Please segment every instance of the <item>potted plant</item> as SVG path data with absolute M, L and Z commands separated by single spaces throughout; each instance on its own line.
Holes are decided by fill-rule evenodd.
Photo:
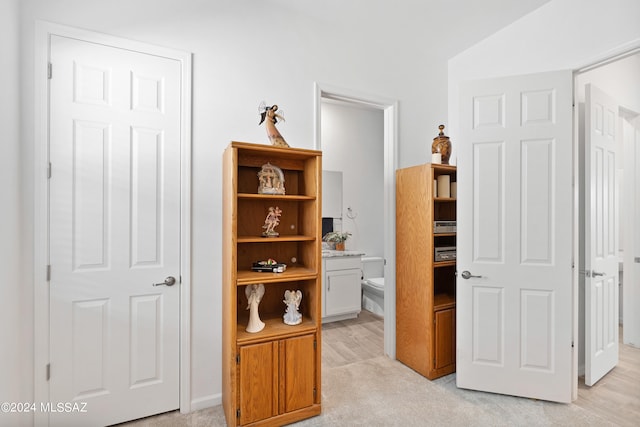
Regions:
M 351 232 L 344 232 L 334 231 L 328 233 L 324 235 L 323 239 L 324 241 L 333 243 L 335 245 L 335 249 L 343 251 L 345 248 L 345 241 L 351 236 Z

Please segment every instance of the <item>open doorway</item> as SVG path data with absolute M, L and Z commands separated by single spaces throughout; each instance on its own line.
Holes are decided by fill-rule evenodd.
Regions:
M 369 152 L 381 148 L 381 158 L 374 167 L 380 181 L 379 188 L 368 189 L 365 183 L 360 182 L 359 197 L 362 201 L 375 198 L 382 202 L 379 205 L 382 221 L 376 225 L 366 224 L 367 228 L 376 227 L 378 238 L 363 237 L 364 220 L 364 211 L 368 207 L 356 207 L 346 200 L 344 206 L 344 229 L 352 228 L 359 231 L 351 243 L 368 245 L 368 250 L 385 259 L 384 274 L 384 354 L 395 359 L 395 180 L 397 141 L 396 131 L 397 113 L 397 101 L 369 95 L 356 94 L 348 90 L 316 84 L 316 93 L 315 148 L 323 151 L 323 103 L 334 110 L 342 108 L 351 108 L 357 113 L 369 112 L 378 115 L 378 120 L 382 119 L 381 130 L 382 147 L 368 149 L 363 146 L 358 151 L 344 154 L 352 159 L 356 156 L 366 161 Z M 330 160 L 323 159 L 323 170 L 327 168 Z M 350 168 L 350 174 L 357 173 L 357 168 Z M 352 164 L 348 160 L 346 164 Z
M 640 167 L 640 136 L 638 114 L 640 110 L 640 81 L 637 77 L 640 72 L 640 53 L 636 50 L 576 72 L 575 84 L 577 109 L 583 110 L 585 98 L 585 87 L 593 84 L 615 99 L 618 104 L 616 130 L 617 155 L 615 165 L 616 195 L 618 206 L 617 228 L 619 275 L 618 291 L 619 297 L 612 307 L 619 311 L 621 342 L 636 347 L 640 346 L 640 320 L 634 307 L 638 307 L 640 292 L 638 285 L 638 271 L 637 255 L 640 251 L 640 227 L 636 226 L 637 209 L 640 204 L 638 171 Z M 584 287 L 580 285 L 579 348 L 585 349 L 584 324 Z M 579 375 L 584 373 L 584 353 L 581 349 L 579 353 L 578 366 Z

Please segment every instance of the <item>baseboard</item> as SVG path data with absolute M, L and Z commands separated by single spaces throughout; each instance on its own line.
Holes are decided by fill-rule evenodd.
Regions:
M 191 400 L 191 411 L 195 411 L 212 407 L 222 404 L 222 395 L 223 394 L 219 393 L 214 395 L 210 395 Z

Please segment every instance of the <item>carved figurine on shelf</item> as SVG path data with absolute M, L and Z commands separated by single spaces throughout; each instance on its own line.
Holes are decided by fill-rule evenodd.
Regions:
M 284 117 L 282 111 L 278 112 L 278 105 L 267 106 L 264 101 L 260 104 L 259 109 L 261 116 L 260 125 L 264 122 L 268 138 L 272 144 L 272 145 L 280 147 L 290 147 L 275 126 L 278 120 L 279 119 L 284 121 Z
M 283 172 L 279 167 L 266 163 L 261 168 L 260 172 L 258 172 L 259 185 L 258 190 L 258 194 L 272 194 L 285 195 L 285 190 L 284 183 L 285 181 Z
M 301 290 L 293 291 L 286 290 L 284 296 L 285 299 L 283 301 L 287 306 L 284 316 L 284 323 L 288 325 L 299 325 L 302 321 L 302 314 L 298 312 L 302 296 Z
M 447 165 L 449 164 L 449 160 L 451 153 L 451 142 L 448 136 L 444 135 L 443 131 L 445 127 L 444 125 L 440 125 L 439 128 L 440 132 L 439 132 L 438 136 L 433 139 L 432 148 L 432 153 L 441 153 L 441 163 Z
M 265 323 L 260 320 L 258 309 L 259 304 L 265 292 L 264 284 L 252 284 L 246 286 L 245 293 L 248 300 L 248 304 L 247 308 L 250 312 L 249 321 L 245 331 L 251 333 L 256 333 L 261 331 L 265 327 Z
M 269 211 L 266 217 L 264 225 L 262 226 L 265 230 L 262 234 L 263 237 L 276 237 L 280 234 L 274 230 L 276 226 L 278 226 L 280 222 L 280 218 L 282 211 L 278 206 L 274 207 L 269 207 Z

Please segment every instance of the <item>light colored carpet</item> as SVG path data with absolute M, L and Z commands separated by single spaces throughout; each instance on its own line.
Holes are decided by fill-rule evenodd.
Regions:
M 332 426 L 532 426 L 610 426 L 617 425 L 574 404 L 561 404 L 494 394 L 464 390 L 455 386 L 455 373 L 431 382 L 404 365 L 385 356 L 375 358 L 323 370 L 322 400 L 323 410 L 321 415 L 293 424 L 297 427 Z M 125 425 L 139 427 L 175 427 L 180 426 L 197 427 L 226 425 L 221 405 L 184 415 L 174 412 L 132 422 Z M 627 425 L 637 425 L 631 422 Z
M 377 358 L 323 371 L 323 412 L 321 416 L 298 422 L 295 426 L 461 426 L 597 426 L 612 425 L 602 418 L 593 415 L 578 406 L 561 404 L 458 389 L 455 384 L 455 373 L 431 382 L 402 364 L 383 356 Z
M 593 387 L 586 387 L 583 380 L 579 380 L 579 398 L 573 404 L 560 404 L 530 399 L 458 389 L 455 384 L 455 373 L 431 382 L 401 363 L 390 359 L 382 354 L 383 342 L 383 328 L 382 319 L 364 311 L 357 319 L 323 325 L 322 372 L 322 415 L 292 424 L 296 427 L 335 426 L 532 426 L 640 426 L 640 349 L 624 345 L 620 345 L 620 364 Z M 126 427 L 204 427 L 226 425 L 222 407 L 218 406 L 182 415 L 178 411 L 126 423 Z

